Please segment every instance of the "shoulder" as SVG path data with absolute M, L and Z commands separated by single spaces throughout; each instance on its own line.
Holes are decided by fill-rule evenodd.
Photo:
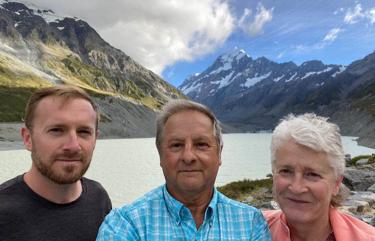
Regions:
M 375 231 L 375 227 L 372 226 L 348 214 L 343 213 L 339 211 L 335 208 L 331 208 L 330 215 L 330 221 L 335 233 L 339 233 L 345 230 L 348 232 L 348 235 L 358 235 L 358 237 L 362 237 L 363 234 L 363 238 L 371 236 L 371 237 L 375 237 Z M 371 240 L 375 240 L 375 238 L 374 239 Z M 367 239 L 362 239 L 365 240 Z
M 112 205 L 109 196 L 107 192 L 104 188 L 99 182 L 87 178 L 83 178 L 81 179 L 83 188 L 82 200 L 87 203 L 91 203 L 92 205 L 99 206 L 108 213 L 112 208 Z
M 83 179 L 81 179 L 84 186 L 86 186 L 88 188 L 96 190 L 104 190 L 104 187 L 98 182 L 94 180 L 83 177 L 81 178 Z
M 0 185 L 0 195 L 3 194 L 4 194 L 8 195 L 17 190 L 21 187 L 22 181 L 23 176 L 21 175 L 18 176 L 6 181 Z
M 263 213 L 263 214 L 266 220 L 269 225 L 270 226 L 281 219 L 282 213 L 282 211 L 280 210 L 266 210 L 261 212 Z
M 129 205 L 126 205 L 119 209 L 125 212 L 135 212 L 139 210 L 151 209 L 155 207 L 159 207 L 160 205 L 164 204 L 163 191 L 163 186 L 161 186 L 154 189 L 147 193 L 143 196 L 139 198 Z
M 147 193 L 143 196 L 139 198 L 132 203 L 128 205 L 124 205 L 124 206 L 115 210 L 113 210 L 114 214 L 114 216 L 118 216 L 120 218 L 127 218 L 131 219 L 133 217 L 140 217 L 147 214 L 148 213 L 152 212 L 153 209 L 159 209 L 163 207 L 164 205 L 164 201 L 162 189 L 162 185 L 161 187 L 156 188 L 151 191 Z
M 114 237 L 123 237 L 117 240 L 125 240 L 124 236 L 125 237 L 138 237 L 139 233 L 145 226 L 147 222 L 152 222 L 152 218 L 157 218 L 160 213 L 167 210 L 163 210 L 165 207 L 163 196 L 162 187 L 159 187 L 147 193 L 143 196 L 132 203 L 124 206 L 120 208 L 114 208 L 106 217 L 100 228 L 99 235 L 97 240 L 107 240 L 107 236 Z
M 109 199 L 109 196 L 107 192 L 104 188 L 99 182 L 86 178 L 82 177 L 84 178 L 81 179 L 83 188 L 87 195 L 91 195 L 108 197 Z

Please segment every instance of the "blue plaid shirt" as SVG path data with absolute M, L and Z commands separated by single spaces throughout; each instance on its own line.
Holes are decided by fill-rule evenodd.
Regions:
M 271 241 L 271 239 L 268 227 L 260 211 L 248 205 L 237 202 L 226 197 L 215 189 L 213 197 L 205 212 L 205 219 L 197 231 L 195 222 L 188 208 L 168 194 L 165 184 L 148 193 L 130 205 L 127 205 L 121 208 L 112 210 L 106 217 L 99 230 L 97 241 L 127 241 L 131 240 L 144 241 L 190 241 L 194 240 L 201 241 L 216 241 L 223 240 L 227 241 L 234 240 L 238 241 L 242 240 L 253 241 Z

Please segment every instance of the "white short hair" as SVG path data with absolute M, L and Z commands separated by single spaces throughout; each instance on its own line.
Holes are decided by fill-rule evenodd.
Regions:
M 339 127 L 335 124 L 328 122 L 328 118 L 322 117 L 312 113 L 308 113 L 296 116 L 291 114 L 282 119 L 273 132 L 271 144 L 271 151 L 272 169 L 274 169 L 276 151 L 285 143 L 292 139 L 297 143 L 318 152 L 323 152 L 327 154 L 330 166 L 332 167 L 335 173 L 336 177 L 343 175 L 345 168 L 345 162 L 344 153 L 341 140 L 341 136 L 339 131 Z

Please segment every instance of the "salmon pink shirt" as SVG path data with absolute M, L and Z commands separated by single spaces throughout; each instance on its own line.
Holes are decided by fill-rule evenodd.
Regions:
M 346 214 L 339 212 L 336 208 L 330 207 L 330 221 L 332 228 L 336 241 L 375 241 L 375 228 L 368 224 L 363 222 L 356 218 Z M 289 228 L 288 228 L 285 216 L 281 210 L 271 210 L 267 211 L 264 211 L 263 214 L 267 221 L 270 229 L 273 241 L 291 241 L 290 236 Z

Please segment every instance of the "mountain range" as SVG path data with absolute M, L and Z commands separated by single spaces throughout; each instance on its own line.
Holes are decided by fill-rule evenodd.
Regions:
M 156 74 L 145 68 L 121 51 L 108 44 L 89 24 L 82 20 L 74 17 L 64 17 L 56 15 L 52 10 L 41 9 L 29 3 L 25 4 L 18 2 L 0 0 L 0 99 L 1 103 L 0 112 L 0 121 L 21 121 L 25 104 L 29 95 L 37 88 L 58 84 L 71 84 L 79 86 L 89 91 L 102 110 L 102 119 L 101 126 L 103 135 L 109 137 L 127 137 L 150 136 L 154 134 L 154 121 L 156 111 L 171 98 L 184 98 L 183 94 Z
M 284 115 L 292 113 L 314 112 L 328 117 L 340 126 L 344 135 L 360 136 L 362 144 L 375 147 L 375 52 L 347 66 L 335 65 L 327 65 L 318 60 L 308 61 L 298 66 L 292 62 L 276 63 L 264 57 L 253 59 L 244 51 L 239 49 L 221 56 L 203 72 L 187 78 L 178 89 L 166 82 L 159 76 L 139 64 L 129 56 L 109 44 L 86 22 L 75 17 L 58 16 L 51 10 L 39 8 L 29 3 L 0 0 L 0 122 L 21 122 L 26 102 L 31 93 L 40 87 L 58 84 L 72 84 L 84 88 L 91 94 L 101 110 L 101 120 L 100 127 L 102 137 L 147 137 L 155 135 L 155 114 L 169 99 L 189 97 L 212 108 L 223 124 L 225 132 L 251 132 L 271 130 Z
M 337 65 L 327 65 L 317 60 L 304 62 L 299 66 L 292 62 L 282 63 L 276 63 L 264 57 L 253 59 L 243 50 L 237 49 L 232 52 L 219 56 L 210 67 L 201 73 L 195 74 L 187 78 L 179 87 L 182 92 L 194 100 L 207 105 L 212 108 L 220 120 L 239 132 L 271 131 L 281 118 L 290 113 L 298 114 L 307 112 L 311 112 L 328 117 L 340 126 L 342 134 L 346 135 L 359 136 L 362 143 L 375 148 L 375 52 L 360 60 L 354 62 L 347 66 Z

